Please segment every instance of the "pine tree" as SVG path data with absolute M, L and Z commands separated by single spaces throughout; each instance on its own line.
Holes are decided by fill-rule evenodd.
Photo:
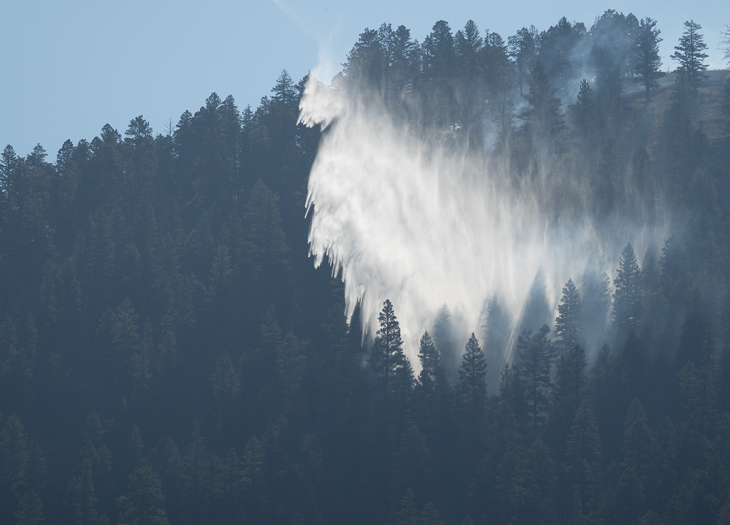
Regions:
M 396 30 L 389 33 L 387 42 L 389 69 L 386 96 L 386 101 L 398 102 L 402 101 L 404 96 L 412 94 L 420 72 L 420 49 L 417 43 L 411 39 L 410 30 L 401 24 Z
M 444 525 L 444 523 L 440 518 L 440 514 L 433 502 L 430 502 L 426 504 L 420 513 L 418 513 L 416 502 L 416 494 L 412 488 L 407 488 L 401 501 L 399 509 L 396 513 L 397 519 L 397 525 Z
M 524 467 L 524 449 L 520 443 L 514 443 L 507 446 L 504 454 L 498 464 L 496 470 L 494 491 L 496 500 L 498 504 L 495 509 L 497 517 L 496 522 L 502 524 L 518 524 L 518 516 L 524 505 L 525 490 Z
M 547 525 L 554 522 L 554 507 L 555 489 L 557 478 L 554 462 L 549 449 L 538 436 L 526 453 L 525 471 L 524 475 L 525 499 L 524 507 L 526 523 L 541 524 Z
M 696 366 L 690 359 L 679 373 L 679 378 L 681 395 L 680 414 L 682 418 L 686 423 L 691 434 L 690 439 L 702 441 L 699 436 L 710 439 L 714 436 L 714 431 L 717 418 L 716 404 L 714 351 L 715 339 L 712 329 L 708 327 L 702 346 L 702 359 Z
M 425 332 L 421 338 L 419 348 L 419 358 L 421 365 L 421 371 L 415 385 L 414 394 L 416 413 L 416 420 L 425 433 L 429 434 L 434 430 L 435 422 L 434 407 L 438 405 L 437 390 L 442 390 L 446 382 L 445 375 L 440 363 L 440 357 L 428 332 Z
M 615 290 L 613 300 L 613 308 L 612 315 L 615 329 L 619 335 L 624 337 L 633 329 L 638 329 L 640 325 L 643 295 L 641 287 L 641 272 L 632 246 L 629 242 L 623 250 L 619 260 L 619 267 L 617 271 L 617 276 L 614 280 Z
M 537 52 L 537 41 L 538 37 L 536 28 L 532 25 L 529 29 L 525 27 L 517 31 L 515 35 L 508 37 L 508 48 L 511 56 L 514 60 L 516 64 L 518 85 L 519 87 L 520 95 L 524 95 L 524 85 L 525 79 L 531 67 Z
M 626 466 L 622 469 L 616 489 L 616 511 L 617 521 L 621 523 L 635 523 L 645 509 L 645 494 L 644 487 L 634 468 L 630 466 Z
M 4 495 L 1 501 L 8 505 L 8 500 L 14 504 L 25 494 L 27 487 L 27 468 L 28 458 L 27 437 L 19 418 L 13 413 L 7 419 L 0 430 L 0 492 Z M 4 510 L 0 508 L 0 513 Z
M 705 355 L 703 345 L 705 338 L 712 329 L 711 317 L 704 307 L 702 294 L 697 286 L 693 286 L 685 298 L 685 318 L 681 326 L 677 341 L 677 348 L 674 360 L 674 368 L 677 373 L 686 365 L 688 361 L 692 361 L 696 366 L 702 366 L 705 362 Z
M 164 458 L 164 470 L 162 474 L 162 482 L 164 490 L 164 494 L 167 498 L 167 509 L 170 519 L 174 523 L 183 523 L 183 514 L 186 504 L 184 492 L 187 481 L 182 460 L 177 446 L 172 438 L 168 438 L 164 446 L 163 454 Z M 242 460 L 242 469 L 246 467 Z
M 557 366 L 554 389 L 551 394 L 550 418 L 548 424 L 548 434 L 551 448 L 558 458 L 562 457 L 566 435 L 577 411 L 586 399 L 586 389 L 588 381 L 585 369 L 587 365 L 585 351 L 577 344 L 563 356 L 561 356 Z
M 142 465 L 135 470 L 129 477 L 127 492 L 117 499 L 117 505 L 120 510 L 118 521 L 118 525 L 133 525 L 137 524 L 156 525 L 169 525 L 164 507 L 164 497 L 162 493 L 160 480 L 155 472 L 150 466 Z
M 552 85 L 547 69 L 542 61 L 538 59 L 531 69 L 528 79 L 529 92 L 524 96 L 530 107 L 521 115 L 530 125 L 534 136 L 550 140 L 554 140 L 564 128 L 564 123 L 560 111 L 560 101 L 555 95 L 557 90 Z
M 18 165 L 19 160 L 12 146 L 7 145 L 4 149 L 0 157 L 0 216 L 5 217 L 8 212 L 7 207 L 10 194 L 10 185 L 13 180 L 13 174 Z
M 730 24 L 726 24 L 725 29 L 722 33 L 722 36 L 720 41 L 721 49 L 723 52 L 723 59 L 730 63 Z
M 458 371 L 459 379 L 456 389 L 457 396 L 467 428 L 478 433 L 482 428 L 486 414 L 487 388 L 486 381 L 487 363 L 484 355 L 473 332 L 466 344 L 462 363 Z
M 291 331 L 282 338 L 281 350 L 278 354 L 277 365 L 277 369 L 279 385 L 278 389 L 281 393 L 284 406 L 288 411 L 299 398 L 298 392 L 303 378 L 306 361 L 305 357 L 302 353 L 297 339 Z M 406 381 L 408 382 L 407 390 L 409 394 L 413 377 L 413 373 L 408 362 L 408 369 Z
M 236 513 L 236 503 L 244 495 L 240 485 L 241 471 L 241 465 L 235 449 L 231 448 L 223 458 L 218 458 L 215 454 L 212 458 L 212 462 L 211 499 L 214 500 L 212 504 L 212 518 L 217 522 L 222 522 L 232 519 Z
M 45 519 L 43 516 L 43 505 L 41 500 L 36 492 L 30 489 L 19 501 L 17 510 L 15 516 L 17 520 L 17 525 L 40 525 Z
M 296 101 L 296 92 L 293 81 L 287 71 L 283 70 L 277 79 L 275 85 L 272 89 L 273 94 L 272 99 L 279 102 L 287 107 L 291 107 L 295 105 Z
M 400 327 L 391 302 L 387 298 L 379 317 L 379 326 L 368 361 L 376 374 L 382 381 L 386 395 L 392 391 L 398 370 L 406 366 L 407 361 L 402 347 L 403 343 L 401 338 Z
M 73 477 L 69 480 L 64 503 L 66 507 L 66 513 L 69 520 L 84 525 L 101 525 L 102 522 L 98 513 L 98 501 L 93 480 L 92 467 L 92 461 L 88 458 L 83 458 L 78 476 Z
M 216 416 L 219 421 L 218 424 L 222 429 L 228 428 L 224 426 L 224 420 L 231 417 L 235 412 L 236 403 L 240 389 L 240 385 L 239 372 L 236 368 L 226 352 L 224 350 L 218 358 L 215 367 L 215 371 L 212 376 L 212 383 L 216 409 Z
M 590 408 L 584 405 L 578 408 L 568 434 L 565 449 L 565 459 L 563 463 L 564 484 L 562 488 L 564 501 L 569 503 L 568 508 L 572 508 L 569 512 L 572 516 L 573 522 L 581 521 L 596 511 L 601 488 L 600 465 L 600 442 L 597 431 L 595 418 Z
M 509 59 L 508 45 L 498 33 L 486 31 L 486 34 L 483 47 L 480 51 L 480 57 L 481 69 L 490 73 L 483 76 L 484 80 L 487 84 L 488 89 L 487 93 L 494 97 L 502 94 L 513 87 L 513 66 Z
M 420 522 L 418 515 L 415 500 L 415 491 L 411 488 L 407 488 L 401 501 L 399 510 L 397 511 L 398 525 L 416 525 Z
M 131 120 L 125 133 L 127 137 L 124 141 L 125 153 L 124 158 L 126 162 L 125 170 L 128 177 L 125 181 L 125 197 L 133 206 L 138 200 L 139 196 L 145 197 L 152 193 L 153 181 L 157 167 L 156 146 L 150 124 L 141 115 Z
M 659 44 L 662 40 L 659 36 L 660 30 L 656 29 L 657 22 L 650 18 L 645 18 L 639 21 L 638 33 L 634 42 L 634 62 L 633 67 L 635 75 L 634 79 L 636 83 L 641 83 L 645 88 L 645 99 L 648 104 L 651 90 L 659 87 L 658 79 L 666 75 L 660 70 L 661 62 L 659 55 Z
M 183 463 L 187 481 L 187 507 L 191 515 L 192 522 L 196 523 L 204 521 L 207 514 L 207 490 L 210 472 L 209 463 L 205 454 L 206 449 L 205 440 L 202 435 L 199 420 L 195 419 L 193 423 L 192 434 L 192 441 L 188 444 L 186 454 L 183 459 Z M 277 426 L 271 425 L 267 431 L 270 435 L 271 447 L 278 447 L 277 443 L 279 427 L 277 421 Z M 262 440 L 267 437 L 263 435 Z
M 446 371 L 452 372 L 458 369 L 459 361 L 459 353 L 454 342 L 454 338 L 451 313 L 447 305 L 445 303 L 439 310 L 433 324 L 433 330 L 431 334 L 433 342 L 440 357 L 440 362 Z
M 548 398 L 550 390 L 550 372 L 554 354 L 553 344 L 546 338 L 550 331 L 547 325 L 543 325 L 534 336 L 530 330 L 526 330 L 518 337 L 516 345 L 517 355 L 517 361 L 516 370 L 526 397 L 529 417 L 529 423 L 533 436 L 537 435 L 547 414 L 548 406 Z
M 150 321 L 148 319 L 145 324 L 143 337 L 141 342 L 138 346 L 138 352 L 134 353 L 131 358 L 133 383 L 137 394 L 141 400 L 146 399 L 152 377 L 152 364 L 154 348 L 152 338 L 152 329 Z
M 649 477 L 652 458 L 653 442 L 653 438 L 649 429 L 645 412 L 641 403 L 637 398 L 634 398 L 626 414 L 624 422 L 623 461 L 622 463 L 625 468 L 632 468 L 638 477 L 644 488 Z
M 687 89 L 692 96 L 696 95 L 697 91 L 704 83 L 706 77 L 705 72 L 709 66 L 704 61 L 708 56 L 704 51 L 708 48 L 704 42 L 703 37 L 699 32 L 701 26 L 692 20 L 684 22 L 685 30 L 680 38 L 677 46 L 675 46 L 675 52 L 670 57 L 679 63 L 676 71 L 679 82 Z
M 248 441 L 241 457 L 241 463 L 242 469 L 240 482 L 245 489 L 249 487 L 257 482 L 262 469 L 263 463 L 265 458 L 262 444 L 256 436 L 252 436 Z
M 139 317 L 132 305 L 130 298 L 125 298 L 118 307 L 112 318 L 111 331 L 111 339 L 113 355 L 116 362 L 122 370 L 130 370 L 132 356 L 139 351 L 139 343 L 140 339 L 138 329 L 138 323 Z
M 418 385 L 428 393 L 432 393 L 434 389 L 438 374 L 440 374 L 440 357 L 429 333 L 426 331 L 421 338 L 419 346 L 419 352 L 418 356 L 420 361 L 422 370 L 418 377 Z
M 288 282 L 289 262 L 287 255 L 290 249 L 286 243 L 281 216 L 278 204 L 279 196 L 268 189 L 262 181 L 258 180 L 253 188 L 243 216 L 244 234 L 244 240 L 247 270 L 246 274 L 255 285 L 254 290 L 260 296 L 259 301 L 264 302 L 264 290 L 267 297 L 266 303 L 272 304 L 272 299 L 281 300 L 288 289 Z M 252 306 L 260 308 L 260 304 L 253 302 Z
M 717 390 L 718 410 L 722 412 L 726 411 L 730 412 L 730 329 L 726 334 L 719 359 L 717 376 L 716 380 Z
M 382 87 L 387 64 L 382 44 L 379 39 L 378 31 L 366 28 L 359 36 L 358 40 L 348 54 L 347 59 L 343 66 L 343 74 L 348 84 L 353 91 L 359 88 L 369 88 L 375 93 L 379 93 Z
M 448 23 L 443 20 L 439 20 L 434 25 L 431 32 L 424 40 L 423 46 L 424 52 L 424 72 L 427 77 L 435 79 L 446 79 L 452 74 L 456 64 L 456 53 L 453 34 Z
M 632 329 L 629 334 L 622 350 L 620 358 L 621 360 L 620 365 L 623 383 L 623 389 L 627 394 L 626 402 L 634 397 L 643 398 L 646 389 L 647 373 L 646 352 L 645 345 L 637 336 L 635 330 Z M 618 397 L 622 393 L 616 392 L 613 394 Z
M 669 417 L 665 416 L 655 428 L 652 453 L 653 461 L 648 489 L 651 501 L 668 501 L 676 489 L 678 478 L 678 470 L 677 456 L 679 441 L 675 426 Z
M 57 320 L 57 313 L 58 311 L 56 303 L 55 284 L 55 278 L 57 271 L 56 266 L 48 259 L 43 267 L 43 278 L 41 286 L 41 302 L 44 310 L 42 318 L 45 319 L 45 325 L 49 327 L 54 326 Z
M 569 106 L 569 110 L 572 122 L 574 126 L 574 134 L 579 144 L 595 148 L 597 144 L 600 122 L 599 106 L 595 98 L 593 89 L 587 79 L 582 79 L 579 86 L 579 90 L 575 103 Z
M 416 425 L 410 425 L 402 435 L 400 446 L 396 456 L 394 468 L 394 479 L 398 488 L 402 490 L 409 487 L 413 488 L 420 497 L 425 497 L 431 493 L 432 475 L 432 455 L 428 448 L 424 437 Z
M 558 83 L 567 83 L 568 80 L 576 77 L 575 66 L 568 58 L 571 51 L 585 42 L 588 35 L 584 24 L 579 22 L 571 24 L 566 17 L 562 17 L 555 25 L 539 34 L 538 44 L 540 59 L 544 61 L 550 77 Z
M 478 55 L 484 43 L 477 25 L 473 20 L 469 20 L 466 24 L 463 30 L 457 31 L 454 39 L 459 71 L 459 75 L 467 87 L 471 84 L 470 80 L 474 77 L 479 74 L 479 70 Z
M 634 34 L 638 23 L 633 14 L 625 15 L 614 10 L 609 9 L 596 19 L 590 31 L 591 37 L 591 47 L 589 59 L 595 73 L 595 83 L 599 98 L 609 114 L 613 116 L 614 127 L 617 137 L 621 129 L 621 96 L 624 78 L 630 75 L 632 63 L 631 58 L 631 50 Z
M 424 96 L 424 106 L 431 108 L 428 115 L 431 124 L 441 129 L 454 125 L 458 117 L 458 105 L 454 79 L 457 73 L 458 64 L 454 37 L 448 22 L 440 20 L 433 25 L 431 33 L 425 38 L 421 46 L 422 70 L 422 85 L 420 91 Z
M 493 523 L 504 523 L 513 520 L 521 502 L 523 493 L 523 471 L 524 453 L 523 440 L 519 430 L 518 424 L 508 403 L 500 402 L 495 404 L 490 412 L 489 424 L 482 447 L 481 462 L 467 455 L 469 463 L 461 473 L 464 478 L 472 478 L 468 507 L 470 515 L 479 516 L 480 522 Z M 487 521 L 487 515 L 495 517 Z
M 570 349 L 577 345 L 579 336 L 582 319 L 581 310 L 581 300 L 577 289 L 571 279 L 569 279 L 562 291 L 561 303 L 558 307 L 559 316 L 556 318 L 555 335 L 561 339 L 557 345 L 559 354 L 564 354 Z
M 132 428 L 127 445 L 125 470 L 129 473 L 133 472 L 138 467 L 146 463 L 144 456 L 144 446 L 140 430 L 136 424 Z
M 500 374 L 499 391 L 499 395 L 500 401 L 509 405 L 519 425 L 521 431 L 524 435 L 528 435 L 528 426 L 533 422 L 530 418 L 529 409 L 526 400 L 526 394 L 517 369 L 506 362 Z
M 91 441 L 95 447 L 100 447 L 104 433 L 97 411 L 93 410 L 87 414 L 84 426 L 84 441 Z
M 48 474 L 47 466 L 43 452 L 38 442 L 36 435 L 33 435 L 28 441 L 28 461 L 26 465 L 26 481 L 29 488 L 37 493 L 42 494 L 47 480 Z

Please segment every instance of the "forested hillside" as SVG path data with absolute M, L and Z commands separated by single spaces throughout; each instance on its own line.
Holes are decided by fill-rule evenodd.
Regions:
M 565 284 L 556 319 L 540 327 L 526 317 L 506 366 L 504 340 L 475 329 L 464 349 L 447 348 L 443 323 L 421 337 L 417 363 L 405 359 L 395 303 L 385 301 L 376 332 L 363 339 L 358 314 L 345 324 L 342 282 L 308 258 L 307 180 L 323 131 L 296 123 L 307 78 L 296 83 L 284 71 L 258 107 L 239 109 L 232 98 L 212 94 L 195 114 L 186 111 L 168 132 L 156 134 L 141 115 L 121 133 L 107 124 L 91 141 L 66 142 L 53 159 L 40 145 L 23 158 L 7 145 L 0 160 L 0 523 L 139 524 L 257 523 L 530 524 L 730 524 L 730 78 L 726 70 L 707 73 L 701 27 L 688 21 L 671 65 L 677 70 L 665 77 L 657 52 L 659 33 L 655 21 L 607 11 L 590 26 L 562 19 L 544 32 L 528 27 L 507 38 L 480 31 L 472 20 L 457 32 L 440 20 L 420 44 L 404 26 L 363 31 L 331 89 L 368 89 L 361 103 L 378 103 L 431 140 L 509 168 L 515 182 L 539 175 L 546 165 L 580 174 L 596 191 L 585 204 L 599 219 L 616 213 L 647 221 L 672 220 L 662 253 L 636 253 L 627 238 L 613 278 L 575 276 Z M 573 188 L 545 186 L 546 197 L 557 207 L 570 207 Z M 598 346 L 585 344 L 588 331 L 603 336 Z

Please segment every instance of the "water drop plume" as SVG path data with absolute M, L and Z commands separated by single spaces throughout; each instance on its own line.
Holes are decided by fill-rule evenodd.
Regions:
M 538 281 L 554 322 L 561 289 L 569 277 L 579 283 L 587 270 L 612 276 L 621 249 L 630 240 L 639 255 L 664 238 L 656 227 L 640 226 L 614 213 L 599 220 L 593 205 L 591 184 L 577 175 L 563 175 L 547 167 L 516 178 L 506 162 L 497 162 L 483 151 L 459 146 L 454 125 L 424 133 L 414 118 L 394 117 L 377 97 L 329 86 L 310 78 L 301 102 L 301 123 L 323 126 L 323 136 L 309 179 L 307 209 L 311 215 L 310 252 L 316 267 L 326 258 L 345 284 L 346 316 L 350 319 L 356 304 L 360 302 L 365 332 L 377 329 L 377 315 L 386 297 L 392 301 L 400 321 L 407 354 L 415 362 L 420 334 L 431 328 L 440 309 L 448 304 L 454 331 L 465 339 L 472 331 L 483 335 L 485 303 L 497 303 L 510 321 L 510 339 L 531 321 L 522 315 Z M 486 350 L 508 360 L 509 344 L 504 348 Z

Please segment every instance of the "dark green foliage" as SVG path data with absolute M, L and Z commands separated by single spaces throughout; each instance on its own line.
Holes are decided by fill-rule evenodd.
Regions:
M 532 65 L 532 63 L 537 53 L 537 31 L 533 25 L 529 29 L 524 27 L 517 31 L 516 35 L 508 37 L 508 46 L 511 57 L 515 60 L 517 75 L 517 79 L 520 95 L 523 95 L 523 88 L 526 77 Z
M 577 411 L 567 436 L 565 452 L 565 458 L 562 465 L 563 474 L 562 497 L 567 504 L 567 515 L 573 520 L 591 519 L 596 513 L 598 509 L 598 500 L 602 486 L 600 467 L 600 441 L 598 436 L 595 418 L 591 410 L 586 406 L 580 406 Z
M 263 280 L 268 284 L 273 284 L 263 279 L 279 276 L 287 269 L 288 262 L 286 256 L 289 249 L 285 241 L 284 234 L 281 228 L 281 219 L 277 203 L 278 197 L 274 194 L 259 179 L 251 192 L 251 196 L 245 207 L 243 218 L 245 252 L 248 259 L 248 265 L 247 272 L 254 281 Z
M 15 514 L 18 525 L 38 525 L 44 521 L 43 510 L 43 505 L 38 495 L 32 490 L 30 490 L 22 497 L 18 504 L 18 508 Z
M 555 330 L 556 337 L 560 338 L 558 345 L 558 352 L 562 355 L 579 343 L 582 320 L 581 305 L 580 297 L 577 289 L 572 280 L 569 279 L 562 291 L 562 297 L 558 309 L 559 314 L 556 319 Z
M 726 336 L 725 340 L 722 346 L 718 364 L 717 387 L 718 410 L 721 412 L 725 411 L 730 412 L 730 338 Z
M 86 457 L 82 462 L 78 475 L 73 477 L 69 481 L 65 498 L 66 513 L 69 520 L 77 523 L 81 523 L 85 525 L 95 525 L 101 523 L 103 518 L 100 518 L 98 511 L 98 499 L 96 495 L 93 479 L 92 466 L 92 460 Z
M 2 507 L 3 515 L 8 516 L 15 510 L 15 506 L 27 490 L 26 469 L 28 461 L 27 438 L 18 416 L 13 413 L 4 423 L 0 429 L 0 490 L 3 494 L 2 501 Z
M 629 242 L 621 253 L 617 275 L 614 281 L 615 290 L 614 294 L 612 315 L 615 329 L 619 337 L 624 337 L 631 331 L 639 328 L 641 320 L 643 293 L 641 286 L 641 272 L 632 246 Z
M 502 402 L 509 405 L 523 433 L 531 432 L 528 428 L 534 422 L 531 420 L 526 397 L 526 393 L 517 369 L 513 366 L 507 363 L 503 368 L 500 375 L 499 390 L 499 397 Z
M 387 65 L 385 54 L 381 43 L 378 38 L 378 30 L 365 29 L 363 33 L 360 34 L 359 38 L 348 55 L 346 63 L 343 66 L 343 73 L 349 81 L 354 86 L 361 84 L 372 87 L 376 91 L 382 89 L 383 77 Z
M 435 388 L 435 384 L 439 377 L 443 372 L 441 368 L 439 354 L 428 332 L 425 332 L 421 338 L 420 343 L 418 356 L 421 364 L 421 372 L 418 377 L 418 386 L 423 392 L 424 397 L 431 396 Z
M 380 379 L 386 396 L 392 395 L 399 387 L 399 374 L 406 374 L 410 366 L 403 351 L 403 342 L 401 338 L 400 327 L 391 302 L 387 299 L 378 318 L 379 326 L 368 361 L 374 372 Z
M 569 106 L 570 114 L 574 127 L 574 135 L 579 146 L 583 146 L 594 149 L 598 142 L 601 125 L 601 116 L 599 110 L 599 105 L 595 99 L 594 92 L 587 79 L 581 79 L 579 90 L 575 103 Z
M 460 364 L 460 356 L 454 340 L 454 336 L 452 324 L 451 315 L 447 305 L 443 305 L 439 310 L 434 323 L 432 334 L 433 342 L 439 354 L 441 364 L 449 376 L 453 377 Z
M 622 124 L 621 108 L 622 104 L 623 79 L 634 73 L 632 59 L 633 51 L 639 26 L 639 22 L 633 14 L 625 15 L 610 9 L 597 18 L 590 30 L 591 42 L 590 56 L 589 60 L 596 73 L 596 85 L 598 97 L 613 122 L 614 133 L 618 137 Z
M 530 130 L 535 138 L 547 140 L 549 144 L 554 142 L 558 135 L 564 128 L 564 123 L 560 111 L 560 100 L 555 96 L 556 88 L 552 86 L 550 78 L 543 62 L 538 59 L 530 71 L 528 78 L 529 92 L 524 96 L 530 106 L 522 116 L 530 126 Z
M 444 522 L 440 520 L 440 516 L 438 511 L 433 503 L 427 503 L 419 513 L 416 506 L 415 499 L 415 492 L 409 488 L 406 491 L 400 503 L 400 507 L 397 513 L 398 525 L 444 525 Z
M 162 494 L 160 481 L 154 470 L 148 466 L 140 466 L 130 475 L 126 494 L 117 499 L 117 504 L 120 510 L 117 522 L 120 525 L 142 524 L 147 525 L 167 525 L 168 521 L 164 506 L 164 498 Z
M 503 401 L 494 406 L 489 422 L 481 462 L 477 463 L 469 496 L 469 514 L 479 516 L 481 520 L 493 523 L 501 523 L 505 521 L 514 521 L 522 502 L 523 492 L 523 468 L 524 448 L 517 421 L 509 405 Z M 470 469 L 474 471 L 474 464 Z
M 459 448 L 452 458 L 450 467 L 447 471 L 461 479 L 470 479 L 486 450 L 485 438 L 488 434 L 487 401 L 487 385 L 486 380 L 487 362 L 476 338 L 472 333 L 466 345 L 461 365 L 458 371 L 459 379 L 454 392 L 455 397 L 454 418 L 458 434 L 445 442 Z M 463 499 L 466 494 L 462 494 L 451 496 Z M 482 465 L 480 469 L 486 468 Z M 472 493 L 471 498 L 475 497 Z
M 588 33 L 585 26 L 582 22 L 570 23 L 566 17 L 562 17 L 555 25 L 539 34 L 539 58 L 544 61 L 547 72 L 555 81 L 563 83 L 575 77 L 574 65 L 570 59 L 571 50 L 578 49 L 583 45 Z
M 516 345 L 517 353 L 517 360 L 516 371 L 525 394 L 525 398 L 528 409 L 529 422 L 534 437 L 542 426 L 548 410 L 548 400 L 550 392 L 550 372 L 554 355 L 553 345 L 547 338 L 550 331 L 547 325 L 543 325 L 534 335 L 530 330 L 526 330 L 518 337 Z
M 552 523 L 554 519 L 554 502 L 556 495 L 556 486 L 557 474 L 550 450 L 538 436 L 527 451 L 524 472 L 524 516 L 528 523 L 545 524 Z
M 407 428 L 402 436 L 394 467 L 394 479 L 397 492 L 409 487 L 413 488 L 421 497 L 433 496 L 432 485 L 433 481 L 432 458 L 424 437 L 417 426 L 413 425 Z
M 505 299 L 490 296 L 478 331 L 460 352 L 462 312 L 439 311 L 418 345 L 420 370 L 390 302 L 386 300 L 376 334 L 362 334 L 358 307 L 348 328 L 343 312 L 342 283 L 326 270 L 313 271 L 306 240 L 310 223 L 303 215 L 308 176 L 322 132 L 296 124 L 306 77 L 297 83 L 283 70 L 259 105 L 239 111 L 233 98 L 211 94 L 196 112 L 184 112 L 168 134 L 157 135 L 141 115 L 121 133 L 106 124 L 94 139 L 63 143 L 53 163 L 40 145 L 21 157 L 8 145 L 0 155 L 0 523 L 144 523 L 407 524 L 602 523 L 730 523 L 730 340 L 728 177 L 729 84 L 705 75 L 706 52 L 699 26 L 689 22 L 674 56 L 679 61 L 674 92 L 659 86 L 658 23 L 609 9 L 589 27 L 563 18 L 544 32 L 527 25 L 505 40 L 470 20 L 460 29 L 439 20 L 419 45 L 405 26 L 384 25 L 361 34 L 332 88 L 359 95 L 352 104 L 376 104 L 430 148 L 506 171 L 514 190 L 539 184 L 539 206 L 556 212 L 548 227 L 562 227 L 562 217 L 593 213 L 596 236 L 617 235 L 612 217 L 648 222 L 665 220 L 664 210 L 676 210 L 661 257 L 642 250 L 642 271 L 630 244 L 616 261 L 590 261 L 579 284 L 567 281 L 560 304 L 552 304 L 545 274 L 537 277 L 522 322 L 539 324 L 557 316 L 553 341 L 546 326 L 518 337 Z M 618 262 L 610 331 L 611 282 L 602 269 Z
M 465 426 L 475 432 L 480 432 L 486 415 L 487 389 L 486 379 L 487 365 L 485 357 L 473 332 L 465 346 L 465 351 L 459 371 L 459 378 L 456 388 L 456 395 Z
M 450 412 L 450 391 L 445 372 L 441 364 L 440 356 L 429 334 L 425 332 L 420 341 L 419 354 L 418 354 L 421 366 L 421 371 L 416 381 L 414 389 L 414 398 L 415 418 L 421 428 L 428 434 L 434 433 L 439 425 L 441 417 Z M 438 414 L 434 412 L 434 407 L 438 407 Z
M 666 74 L 660 70 L 661 63 L 658 46 L 662 40 L 659 36 L 660 30 L 656 28 L 657 21 L 648 18 L 644 18 L 639 21 L 638 32 L 634 45 L 634 62 L 633 67 L 635 74 L 635 81 L 642 84 L 645 89 L 645 94 L 646 102 L 649 103 L 651 90 L 659 87 L 658 80 Z
M 708 66 L 704 61 L 708 55 L 704 52 L 707 48 L 702 35 L 699 32 L 702 26 L 692 20 L 684 22 L 685 29 L 671 58 L 678 62 L 678 66 L 676 70 L 678 81 L 681 87 L 696 96 L 698 88 L 703 85 L 705 78 L 705 71 Z
M 558 360 L 555 382 L 551 395 L 551 410 L 548 428 L 548 434 L 552 448 L 560 459 L 564 450 L 563 446 L 570 425 L 586 398 L 586 389 L 588 381 L 585 369 L 587 365 L 585 351 L 577 344 Z
M 631 468 L 643 487 L 648 483 L 652 459 L 653 440 L 642 404 L 638 399 L 634 398 L 628 410 L 624 421 L 623 464 L 625 468 Z

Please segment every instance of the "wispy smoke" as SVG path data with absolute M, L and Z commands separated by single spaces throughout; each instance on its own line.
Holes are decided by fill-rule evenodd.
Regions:
M 590 185 L 578 175 L 563 175 L 548 167 L 533 176 L 515 178 L 504 164 L 490 162 L 481 152 L 473 155 L 453 146 L 448 128 L 438 137 L 426 139 L 406 121 L 394 119 L 375 98 L 326 86 L 311 78 L 301 103 L 301 121 L 309 126 L 319 124 L 326 127 L 309 180 L 307 207 L 313 218 L 308 242 L 317 267 L 326 257 L 345 284 L 346 313 L 349 320 L 357 303 L 361 303 L 364 331 L 374 331 L 383 301 L 388 297 L 395 306 L 410 359 L 417 364 L 418 339 L 425 329 L 431 330 L 440 308 L 448 304 L 454 332 L 462 338 L 460 349 L 472 331 L 483 337 L 485 304 L 499 304 L 500 316 L 509 320 L 510 340 L 524 327 L 535 328 L 549 319 L 528 319 L 536 292 L 550 308 L 546 315 L 554 320 L 562 286 L 570 277 L 579 284 L 585 273 L 613 275 L 620 251 L 629 240 L 640 257 L 664 237 L 659 231 L 623 220 L 616 214 L 598 223 L 589 204 Z M 490 367 L 501 367 L 493 358 L 509 359 L 509 341 L 501 348 L 487 348 L 493 359 Z

